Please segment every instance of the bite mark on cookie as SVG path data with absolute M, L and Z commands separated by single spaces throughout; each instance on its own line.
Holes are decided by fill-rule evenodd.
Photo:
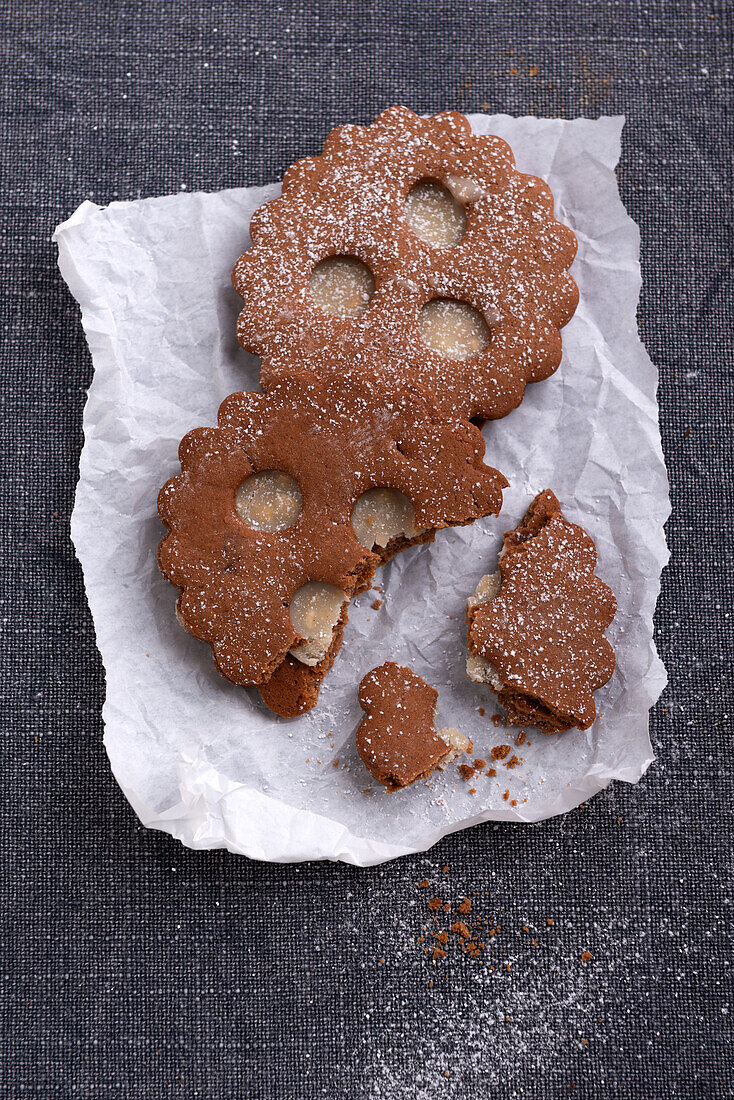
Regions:
M 220 408 L 218 427 L 198 429 L 186 436 L 179 449 L 181 471 L 159 493 L 159 515 L 169 531 L 159 547 L 159 564 L 164 575 L 179 589 L 178 614 L 187 631 L 211 645 L 218 669 L 235 684 L 264 685 L 284 668 L 267 702 L 289 718 L 294 698 L 300 707 L 314 704 L 320 683 L 339 649 L 348 598 L 368 587 L 376 568 L 402 547 L 431 539 L 439 528 L 465 523 L 500 510 L 504 477 L 483 463 L 484 441 L 472 424 L 446 417 L 432 400 L 412 385 L 394 385 L 388 390 L 363 373 L 346 371 L 339 379 L 319 379 L 307 373 L 285 377 L 266 393 L 232 394 Z M 360 544 L 351 522 L 357 501 L 377 487 L 395 492 L 412 507 L 413 523 L 398 522 L 389 510 L 372 509 L 380 523 L 372 546 Z M 266 475 L 264 491 L 243 502 L 248 486 L 257 486 L 260 475 Z M 308 674 L 293 668 L 293 659 L 309 665 Z

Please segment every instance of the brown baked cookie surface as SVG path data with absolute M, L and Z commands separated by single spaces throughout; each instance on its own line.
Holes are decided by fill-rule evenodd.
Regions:
M 267 706 L 283 718 L 291 718 L 307 712 L 317 704 L 321 684 L 334 663 L 342 644 L 344 627 L 348 619 L 347 607 L 345 603 L 340 621 L 335 626 L 330 647 L 322 660 L 313 666 L 307 665 L 289 654 L 270 679 L 259 686 L 260 693 Z M 383 546 L 373 545 L 372 550 L 379 560 L 380 565 L 384 564 L 399 552 L 412 546 L 433 541 L 436 531 L 428 529 L 411 537 L 395 536 Z
M 342 360 L 385 378 L 408 379 L 435 394 L 446 410 L 465 417 L 498 418 L 521 403 L 526 383 L 544 378 L 555 371 L 561 360 L 560 328 L 573 316 L 579 293 L 568 271 L 577 250 L 574 234 L 553 217 L 553 196 L 544 181 L 517 171 L 509 146 L 500 137 L 475 135 L 464 115 L 449 111 L 424 120 L 402 106 L 385 110 L 370 127 L 341 126 L 330 133 L 321 155 L 294 163 L 284 178 L 282 195 L 258 208 L 251 221 L 252 248 L 240 257 L 233 271 L 233 284 L 245 302 L 237 326 L 241 345 L 262 357 L 261 383 L 266 387 L 284 372 L 306 367 L 323 376 L 340 369 Z M 342 257 L 341 270 L 328 275 L 320 265 L 331 257 Z
M 615 666 L 614 652 L 603 634 L 614 618 L 617 603 L 610 589 L 594 573 L 597 559 L 593 541 L 582 528 L 565 520 L 555 495 L 549 489 L 537 495 L 518 527 L 506 533 L 497 575 L 483 577 L 474 595 L 467 601 L 469 659 L 466 668 L 471 679 L 488 683 L 507 712 L 507 722 L 512 725 L 532 725 L 550 734 L 576 727 L 587 730 L 597 716 L 592 692 L 610 680 Z
M 472 743 L 456 729 L 436 729 L 434 722 L 439 693 L 410 669 L 392 662 L 386 662 L 368 673 L 361 681 L 359 689 L 359 702 L 366 715 L 357 730 L 356 739 L 358 753 L 371 775 L 391 791 L 400 789 L 444 766 L 462 752 L 472 752 Z
M 344 628 L 348 619 L 348 604 L 344 603 L 340 617 L 333 629 L 333 633 L 330 645 L 323 658 L 314 665 L 308 665 L 289 653 L 268 680 L 258 686 L 261 697 L 268 707 L 283 718 L 294 718 L 311 710 L 317 703 L 322 682 L 332 667 L 342 645 Z
M 348 372 L 338 379 L 321 380 L 308 373 L 285 377 L 265 394 L 239 392 L 224 400 L 216 427 L 190 431 L 179 447 L 181 470 L 159 493 L 159 514 L 169 532 L 159 545 L 158 562 L 165 577 L 179 589 L 177 612 L 187 631 L 210 644 L 220 673 L 237 684 L 267 684 L 292 656 L 320 681 L 338 648 L 346 612 L 346 600 L 368 585 L 376 567 L 396 548 L 429 538 L 436 529 L 498 512 L 506 480 L 483 462 L 484 440 L 470 423 L 448 419 L 428 397 L 412 386 L 393 386 L 389 391 L 367 376 Z M 316 698 L 305 683 L 283 684 L 281 692 L 290 705 Z

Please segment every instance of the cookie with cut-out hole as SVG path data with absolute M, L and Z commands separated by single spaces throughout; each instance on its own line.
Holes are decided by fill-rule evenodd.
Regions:
M 335 628 L 343 618 L 347 599 L 368 585 L 376 567 L 398 547 L 429 538 L 440 527 L 467 523 L 500 510 L 504 477 L 483 463 L 484 440 L 470 423 L 448 419 L 426 395 L 412 386 L 379 387 L 375 379 L 355 372 L 328 381 L 306 373 L 283 378 L 266 393 L 237 393 L 226 399 L 220 408 L 217 427 L 193 430 L 180 445 L 181 473 L 166 484 L 159 495 L 159 515 L 169 531 L 159 546 L 158 560 L 164 576 L 179 589 L 178 615 L 186 630 L 211 645 L 217 667 L 226 678 L 243 685 L 265 685 L 290 656 L 318 673 L 335 642 Z M 363 496 L 379 488 L 398 501 L 394 510 L 379 508 L 380 500 L 361 507 Z
M 581 527 L 566 520 L 555 495 L 548 489 L 536 497 L 518 527 L 506 533 L 497 573 L 482 578 L 474 595 L 467 602 L 469 660 L 466 668 L 471 679 L 488 684 L 504 708 L 509 725 L 532 725 L 548 733 L 589 728 L 597 715 L 593 692 L 608 682 L 615 668 L 614 652 L 604 633 L 614 619 L 617 603 L 609 587 L 595 575 L 597 557 L 593 541 Z
M 433 393 L 446 410 L 466 417 L 501 418 L 521 402 L 526 383 L 548 377 L 561 360 L 560 328 L 572 317 L 579 295 L 568 270 L 577 249 L 574 234 L 554 218 L 552 193 L 541 179 L 517 171 L 509 146 L 499 137 L 474 135 L 465 117 L 453 111 L 422 119 L 404 107 L 385 110 L 370 127 L 342 126 L 331 132 L 321 155 L 295 163 L 285 176 L 282 195 L 258 208 L 251 221 L 252 248 L 241 256 L 233 271 L 233 284 L 244 300 L 237 331 L 242 346 L 262 357 L 261 382 L 266 387 L 284 372 L 305 367 L 325 374 L 338 369 L 341 359 L 386 378 L 408 379 Z
M 321 660 L 314 665 L 307 665 L 301 660 L 289 654 L 267 683 L 259 685 L 260 694 L 269 707 L 283 717 L 294 717 L 310 710 L 317 702 L 321 684 L 332 666 L 342 644 L 344 628 L 348 617 L 345 603 L 341 616 L 334 626 L 331 644 Z M 352 525 L 364 545 L 372 534 L 380 540 L 372 545 L 372 551 L 379 560 L 379 564 L 384 564 L 399 552 L 412 546 L 433 541 L 436 530 L 416 530 L 409 513 L 402 521 L 404 525 L 400 530 L 398 526 L 405 511 L 404 502 L 399 502 L 398 514 L 393 510 L 374 515 L 375 509 L 370 506 L 368 491 L 357 503 L 367 500 L 367 504 L 356 517 L 353 510 Z M 378 530 L 372 530 L 371 521 L 377 526 Z M 377 490 L 381 497 L 386 491 Z
M 436 729 L 437 691 L 409 668 L 388 661 L 368 673 L 361 681 L 358 694 L 360 705 L 366 714 L 356 733 L 357 751 L 369 773 L 391 792 L 405 787 L 422 778 L 426 778 L 437 768 L 441 769 L 462 752 L 472 752 L 472 742 L 456 729 Z

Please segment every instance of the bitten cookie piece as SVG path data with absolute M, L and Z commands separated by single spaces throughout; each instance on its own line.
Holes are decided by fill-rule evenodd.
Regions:
M 210 644 L 219 672 L 237 684 L 261 686 L 267 705 L 286 718 L 314 706 L 320 684 L 340 646 L 348 599 L 369 585 L 376 567 L 402 547 L 431 539 L 438 528 L 466 523 L 500 510 L 505 478 L 483 463 L 484 440 L 472 424 L 447 417 L 416 387 L 395 385 L 388 391 L 366 375 L 344 372 L 340 379 L 320 380 L 306 372 L 285 377 L 265 393 L 234 393 L 220 406 L 218 427 L 197 429 L 185 437 L 178 451 L 182 470 L 159 492 L 159 515 L 169 532 L 159 546 L 158 561 L 164 576 L 179 589 L 177 616 L 187 631 Z
M 573 232 L 555 219 L 553 197 L 545 182 L 517 170 L 510 148 L 500 137 L 474 134 L 466 117 L 452 110 L 424 119 L 398 105 L 385 110 L 370 127 L 344 125 L 330 132 L 321 155 L 296 162 L 285 175 L 281 195 L 257 209 L 250 223 L 252 247 L 239 258 L 233 272 L 234 286 L 244 300 L 237 331 L 241 345 L 262 358 L 261 383 L 266 388 L 284 372 L 306 368 L 321 376 L 340 374 L 345 355 L 353 366 L 389 380 L 407 379 L 433 394 L 447 412 L 468 417 L 495 418 L 506 415 L 521 402 L 527 384 L 550 376 L 561 362 L 561 329 L 575 312 L 579 293 L 568 271 L 577 250 Z
M 356 740 L 358 753 L 369 772 L 390 791 L 395 791 L 431 774 L 437 768 L 443 768 L 459 754 L 472 751 L 472 743 L 456 729 L 435 729 L 435 716 L 438 698 L 438 692 L 410 669 L 393 662 L 386 662 L 364 676 L 359 688 L 359 702 L 366 715 L 357 731 Z
M 574 728 L 587 729 L 597 716 L 592 692 L 610 680 L 616 664 L 613 649 L 603 634 L 614 618 L 617 603 L 610 589 L 594 573 L 597 558 L 593 541 L 583 529 L 563 518 L 558 500 L 550 490 L 543 491 L 533 501 L 518 527 L 506 533 L 497 573 L 482 578 L 474 595 L 467 602 L 469 659 L 466 668 L 470 679 L 488 684 L 506 710 L 509 725 L 532 725 L 549 734 Z

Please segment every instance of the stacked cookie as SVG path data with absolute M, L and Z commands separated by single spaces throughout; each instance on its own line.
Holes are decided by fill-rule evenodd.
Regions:
M 438 530 L 500 512 L 505 477 L 484 463 L 484 440 L 472 421 L 503 417 L 520 403 L 527 383 L 548 377 L 561 363 L 560 328 L 572 317 L 578 293 L 568 271 L 577 247 L 573 233 L 554 218 L 552 194 L 541 180 L 518 172 L 508 145 L 499 138 L 474 136 L 465 117 L 450 111 L 425 120 L 398 106 L 385 111 L 370 127 L 343 126 L 330 133 L 321 156 L 297 162 L 285 175 L 281 196 L 259 208 L 251 220 L 252 247 L 236 263 L 232 281 L 245 302 L 236 329 L 242 347 L 260 356 L 262 393 L 234 393 L 220 408 L 217 427 L 195 429 L 180 444 L 181 473 L 160 490 L 159 513 L 169 532 L 158 550 L 161 570 L 178 589 L 177 614 L 186 630 L 210 644 L 219 672 L 237 684 L 257 686 L 270 709 L 287 718 L 311 709 L 341 644 L 349 598 L 370 585 L 376 568 L 407 547 L 432 540 Z

